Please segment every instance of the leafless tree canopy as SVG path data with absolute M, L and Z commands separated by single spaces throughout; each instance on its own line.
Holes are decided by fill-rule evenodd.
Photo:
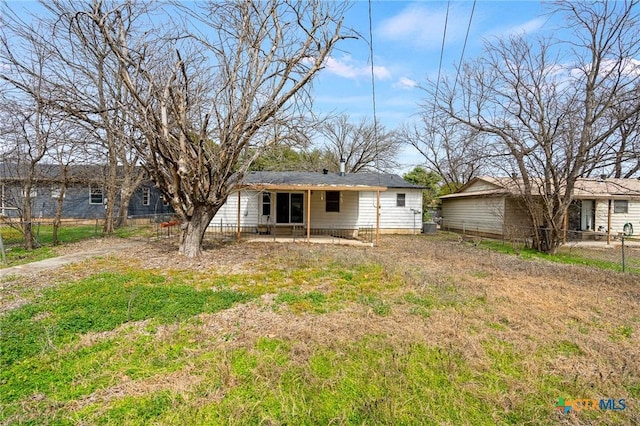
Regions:
M 40 3 L 46 13 L 25 19 L 13 13 L 5 20 L 0 40 L 3 67 L 10 63 L 10 70 L 0 69 L 2 81 L 43 107 L 55 111 L 84 129 L 98 142 L 109 166 L 107 182 L 107 217 L 111 217 L 117 187 L 121 187 L 120 198 L 127 199 L 141 178 L 134 173 L 136 162 L 143 165 L 182 221 L 181 253 L 197 257 L 206 226 L 254 160 L 278 140 L 294 139 L 302 133 L 298 127 L 311 104 L 310 89 L 312 80 L 336 44 L 344 37 L 341 22 L 347 4 L 339 2 L 274 0 L 262 1 L 210 1 L 199 3 L 95 0 L 90 2 L 51 0 Z M 38 74 L 26 58 L 33 57 L 39 52 L 45 72 Z M 115 183 L 118 166 L 127 171 L 125 181 Z M 32 83 L 39 78 L 46 87 L 46 91 Z M 108 231 L 114 224 L 105 223 Z
M 328 168 L 338 171 L 340 159 L 344 159 L 346 164 L 345 170 L 350 173 L 369 170 L 388 171 L 398 166 L 397 155 L 403 143 L 396 132 L 387 130 L 386 127 L 368 118 L 363 118 L 356 122 L 352 121 L 349 115 L 344 114 L 328 118 L 319 125 L 319 133 L 323 141 L 323 147 L 327 154 Z
M 640 64 L 637 59 L 640 45 L 637 2 L 583 2 L 562 1 L 554 3 L 554 11 L 564 17 L 573 34 L 571 41 L 544 39 L 531 40 L 521 35 L 486 43 L 485 53 L 481 58 L 463 64 L 457 85 L 450 80 L 426 86 L 429 96 L 435 96 L 436 86 L 440 95 L 427 102 L 424 115 L 429 116 L 431 111 L 489 139 L 481 159 L 489 170 L 514 177 L 514 181 L 522 190 L 533 224 L 550 230 L 550 237 L 535 235 L 537 247 L 554 252 L 560 241 L 564 217 L 571 202 L 571 194 L 577 178 L 591 173 L 602 172 L 631 175 L 636 168 L 637 156 L 636 128 L 640 106 Z M 446 152 L 446 146 L 436 148 Z
M 143 138 L 134 145 L 144 155 L 146 167 L 183 222 L 181 251 L 188 256 L 197 256 L 206 226 L 254 160 L 275 140 L 272 136 L 277 126 L 282 131 L 295 123 L 309 102 L 309 83 L 322 66 L 333 46 L 342 38 L 340 21 L 344 5 L 339 3 L 314 1 L 294 2 L 272 0 L 263 2 L 210 2 L 192 9 L 175 4 L 169 8 L 181 13 L 186 25 L 176 35 L 166 34 L 150 41 L 148 33 L 141 39 L 129 39 L 125 30 L 133 25 L 136 15 L 128 5 L 108 5 L 98 2 L 77 18 L 92 21 L 118 61 L 123 82 L 132 99 L 131 107 Z M 199 32 L 190 29 L 196 24 Z

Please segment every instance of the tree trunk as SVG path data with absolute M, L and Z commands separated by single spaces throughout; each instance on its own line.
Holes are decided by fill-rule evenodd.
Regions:
M 187 257 L 192 258 L 199 257 L 202 252 L 201 247 L 204 234 L 210 222 L 219 208 L 219 206 L 206 205 L 196 206 L 191 217 L 181 224 L 181 231 L 179 252 Z
M 58 231 L 60 227 L 63 208 L 63 204 L 65 189 L 63 186 L 60 190 L 60 195 L 56 201 L 57 205 L 56 209 L 56 213 L 53 222 L 52 239 L 52 243 L 55 247 L 59 244 Z
M 114 230 L 114 216 L 116 205 L 117 183 L 117 163 L 112 154 L 109 154 L 109 162 L 107 174 L 106 191 L 105 218 L 103 232 L 107 235 L 113 234 Z
M 118 212 L 115 224 L 115 227 L 117 228 L 127 225 L 127 220 L 128 210 L 130 202 L 133 192 L 131 191 L 126 191 L 123 189 L 120 193 L 120 200 Z
M 31 187 L 29 184 L 25 189 L 25 196 L 23 210 L 22 222 L 22 226 L 24 241 L 24 248 L 27 250 L 31 250 L 35 248 L 33 230 L 33 215 L 32 210 L 30 193 Z

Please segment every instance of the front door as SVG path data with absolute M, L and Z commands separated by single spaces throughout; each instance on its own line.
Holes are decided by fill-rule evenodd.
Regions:
M 293 223 L 303 223 L 303 209 L 304 201 L 303 203 L 304 196 L 300 193 L 276 193 L 276 223 L 286 224 Z

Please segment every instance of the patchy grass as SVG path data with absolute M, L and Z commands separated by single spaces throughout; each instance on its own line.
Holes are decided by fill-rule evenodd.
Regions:
M 56 251 L 52 245 L 52 235 L 53 227 L 50 225 L 39 225 L 35 224 L 33 230 L 33 232 L 36 237 L 36 248 L 32 250 L 26 250 L 22 247 L 23 241 L 22 233 L 15 228 L 4 225 L 0 227 L 5 248 L 6 254 L 7 267 L 19 265 L 46 259 L 56 256 Z M 63 224 L 58 231 L 59 244 L 67 244 L 79 241 L 102 236 L 102 228 L 97 228 L 93 225 L 67 225 Z
M 530 248 L 509 244 L 494 240 L 489 240 L 485 239 L 480 242 L 479 246 L 485 248 L 501 253 L 515 255 L 523 259 L 529 260 L 534 259 L 549 261 L 562 264 L 573 265 L 587 266 L 599 269 L 621 272 L 622 270 L 621 249 L 585 250 L 575 250 L 565 247 L 561 247 L 559 252 L 554 255 L 546 254 Z M 632 258 L 627 258 L 625 271 L 631 273 L 640 273 L 640 260 Z M 602 255 L 599 257 L 595 254 L 604 250 L 610 251 L 606 256 Z M 610 261 L 609 257 L 615 259 Z
M 67 278 L 38 288 L 35 282 L 19 282 L 15 290 L 23 303 L 0 314 L 0 424 L 372 424 L 635 424 L 639 422 L 640 368 L 636 335 L 640 320 L 640 281 L 633 276 L 524 259 L 454 242 L 413 237 L 386 238 L 380 248 L 291 245 L 232 245 L 205 254 L 199 267 L 171 261 L 175 255 L 144 252 L 74 265 L 65 269 Z M 626 399 L 627 410 L 560 413 L 555 406 L 559 398 Z M 227 273 L 218 268 L 227 253 L 245 264 L 245 271 Z M 162 257 L 158 262 L 173 268 L 143 268 L 148 257 Z

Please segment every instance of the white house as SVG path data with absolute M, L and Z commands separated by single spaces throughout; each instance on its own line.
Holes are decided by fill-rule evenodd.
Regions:
M 440 197 L 442 202 L 443 228 L 452 230 L 497 237 L 507 237 L 528 235 L 531 231 L 531 223 L 521 197 L 517 183 L 512 178 L 476 177 L 455 193 Z M 631 235 L 640 233 L 640 179 L 590 178 L 579 178 L 576 182 L 573 194 L 574 201 L 569 210 L 566 223 L 568 231 L 583 231 L 589 233 L 600 233 L 609 236 L 624 233 Z
M 378 173 L 325 173 L 301 172 L 251 172 L 246 175 L 239 191 L 231 195 L 210 223 L 210 227 L 236 226 L 244 232 L 288 234 L 297 231 L 308 238 L 313 235 L 338 234 L 344 237 L 355 238 L 363 231 L 379 233 L 409 233 L 420 232 L 422 212 L 422 187 L 409 183 L 397 175 Z

